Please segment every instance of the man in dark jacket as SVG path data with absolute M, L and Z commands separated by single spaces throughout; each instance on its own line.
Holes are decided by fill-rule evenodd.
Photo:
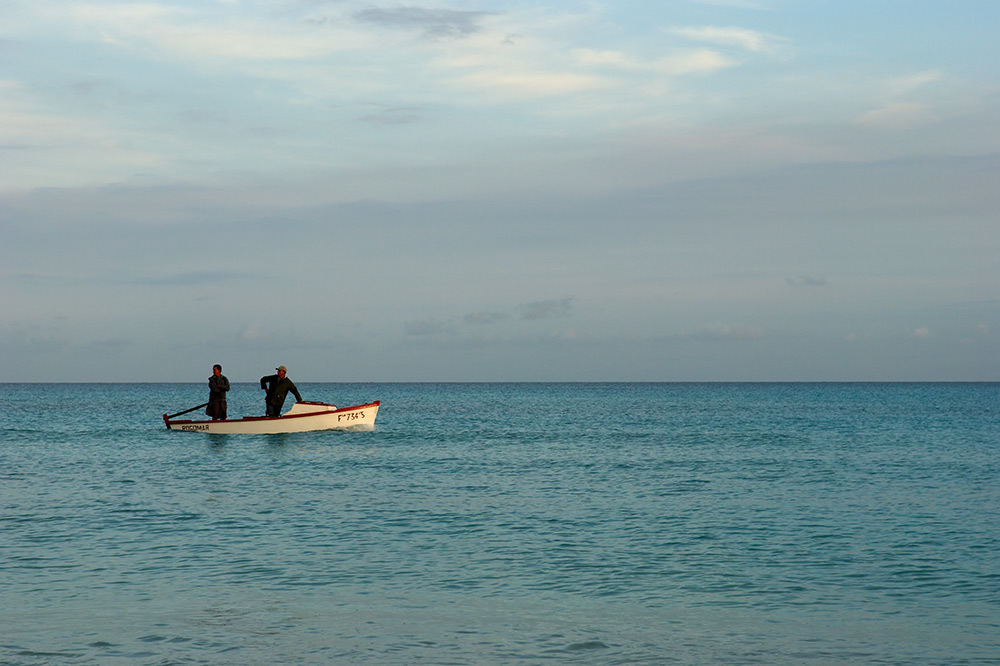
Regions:
M 260 385 L 263 390 L 267 391 L 266 402 L 266 416 L 279 416 L 288 391 L 293 393 L 297 402 L 302 402 L 302 398 L 293 382 L 286 377 L 287 370 L 286 366 L 279 366 L 275 375 L 266 376 L 261 378 Z
M 210 391 L 209 399 L 206 414 L 214 420 L 227 420 L 227 397 L 226 393 L 230 390 L 230 385 L 229 381 L 222 373 L 222 366 L 218 364 L 213 366 L 213 374 L 208 380 Z

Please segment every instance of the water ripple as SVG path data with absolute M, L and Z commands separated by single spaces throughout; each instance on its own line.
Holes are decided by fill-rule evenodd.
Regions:
M 112 386 L 40 385 L 5 393 L 10 421 L 0 437 L 0 587 L 1 664 L 525 663 L 622 664 L 998 664 L 1000 625 L 1000 450 L 997 385 L 315 385 L 308 394 L 353 392 L 360 401 L 384 399 L 378 427 L 368 432 L 205 438 L 155 427 L 165 405 L 190 404 L 188 385 Z M 43 420 L 25 407 L 38 403 L 64 412 Z M 121 411 L 94 419 L 106 404 L 122 404 Z

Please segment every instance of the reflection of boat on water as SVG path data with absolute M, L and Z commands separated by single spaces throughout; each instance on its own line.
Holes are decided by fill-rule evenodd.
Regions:
M 362 405 L 342 408 L 321 402 L 305 401 L 296 403 L 284 414 L 277 417 L 244 417 L 240 419 L 224 420 L 175 420 L 164 413 L 163 418 L 167 429 L 200 432 L 214 434 L 274 434 L 336 429 L 372 429 L 380 405 L 380 401 Z

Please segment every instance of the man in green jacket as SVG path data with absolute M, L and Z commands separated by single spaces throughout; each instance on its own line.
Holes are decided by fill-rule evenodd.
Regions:
M 262 377 L 260 381 L 261 388 L 267 392 L 266 399 L 266 416 L 279 416 L 288 391 L 293 393 L 297 402 L 302 402 L 302 398 L 293 382 L 286 377 L 287 369 L 284 365 L 276 368 L 277 374 Z

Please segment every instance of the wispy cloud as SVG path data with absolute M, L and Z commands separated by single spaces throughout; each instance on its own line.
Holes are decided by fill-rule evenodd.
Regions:
M 548 300 L 536 301 L 524 304 L 518 308 L 518 313 L 521 319 L 530 321 L 546 319 L 566 317 L 570 316 L 573 298 L 564 298 L 556 300 Z
M 732 47 L 755 53 L 769 53 L 777 51 L 783 44 L 785 40 L 775 36 L 747 29 L 732 27 L 702 26 L 700 27 L 684 27 L 668 29 L 668 34 L 674 34 L 694 41 L 710 43 L 726 47 Z
M 513 320 L 528 322 L 570 317 L 572 312 L 573 297 L 526 302 L 516 307 L 513 312 L 497 311 L 483 311 L 466 314 L 462 319 L 464 323 L 473 326 L 483 326 L 494 325 Z
M 464 322 L 471 325 L 489 325 L 509 320 L 512 316 L 508 313 L 500 312 L 491 311 L 493 312 L 479 312 L 466 314 L 463 318 Z
M 684 52 L 668 57 L 656 60 L 652 68 L 665 74 L 677 76 L 708 73 L 732 67 L 738 63 L 713 49 L 699 49 Z
M 673 76 L 680 76 L 706 73 L 735 66 L 737 62 L 714 50 L 708 49 L 685 50 L 672 55 L 649 60 L 637 59 L 619 51 L 599 51 L 588 49 L 576 49 L 574 55 L 577 65 L 584 67 L 592 67 L 605 72 L 612 68 L 622 70 L 653 72 Z
M 362 117 L 362 120 L 368 123 L 383 126 L 395 126 L 409 124 L 418 121 L 422 118 L 424 109 L 418 107 L 385 107 Z
M 874 128 L 893 129 L 906 129 L 935 122 L 939 119 L 930 104 L 920 98 L 919 94 L 921 90 L 941 81 L 944 76 L 943 70 L 933 69 L 891 79 L 882 86 L 881 99 L 886 100 L 878 106 L 862 114 L 856 121 L 860 125 Z
M 264 60 L 290 60 L 312 58 L 356 45 L 358 40 L 346 39 L 349 31 L 341 30 L 340 39 L 331 39 L 327 32 L 303 30 L 301 25 L 280 21 L 265 21 L 258 18 L 245 18 L 244 14 L 230 10 L 221 13 L 152 3 L 122 4 L 73 4 L 63 12 L 64 18 L 73 26 L 95 36 L 104 44 L 132 52 L 154 56 L 181 57 L 218 66 L 220 59 L 258 62 Z
M 228 282 L 264 279 L 260 274 L 228 271 L 195 271 L 161 276 L 146 276 L 135 279 L 137 283 L 150 286 L 191 286 L 217 284 Z
M 800 286 L 813 287 L 826 286 L 827 282 L 826 278 L 809 276 L 810 275 L 800 275 L 798 276 L 786 278 L 786 283 L 792 286 Z
M 235 335 L 235 340 L 246 342 L 257 342 L 263 339 L 270 337 L 261 323 L 257 322 L 245 326 L 239 329 Z
M 455 328 L 453 322 L 434 319 L 419 320 L 409 321 L 404 324 L 404 332 L 406 336 L 425 337 L 431 337 L 445 335 L 450 335 L 455 333 Z
M 482 31 L 481 19 L 494 13 L 491 12 L 470 11 L 443 9 L 428 9 L 417 7 L 403 6 L 394 8 L 372 8 L 358 12 L 354 16 L 357 21 L 393 28 L 416 31 L 430 39 L 448 39 L 464 37 Z
M 942 80 L 944 75 L 944 71 L 940 69 L 932 69 L 910 75 L 900 77 L 890 80 L 887 85 L 887 93 L 891 96 L 903 95 L 924 87 L 928 85 Z
M 906 129 L 936 121 L 936 116 L 930 108 L 925 104 L 909 102 L 889 103 L 883 106 L 866 112 L 859 117 L 857 121 L 859 125 L 872 127 Z
M 493 99 L 503 96 L 511 96 L 519 98 L 528 98 L 551 97 L 587 91 L 594 91 L 611 87 L 611 82 L 605 78 L 593 75 L 568 72 L 544 72 L 525 70 L 512 72 L 497 70 L 483 70 L 453 78 L 453 82 L 461 88 L 483 92 Z

